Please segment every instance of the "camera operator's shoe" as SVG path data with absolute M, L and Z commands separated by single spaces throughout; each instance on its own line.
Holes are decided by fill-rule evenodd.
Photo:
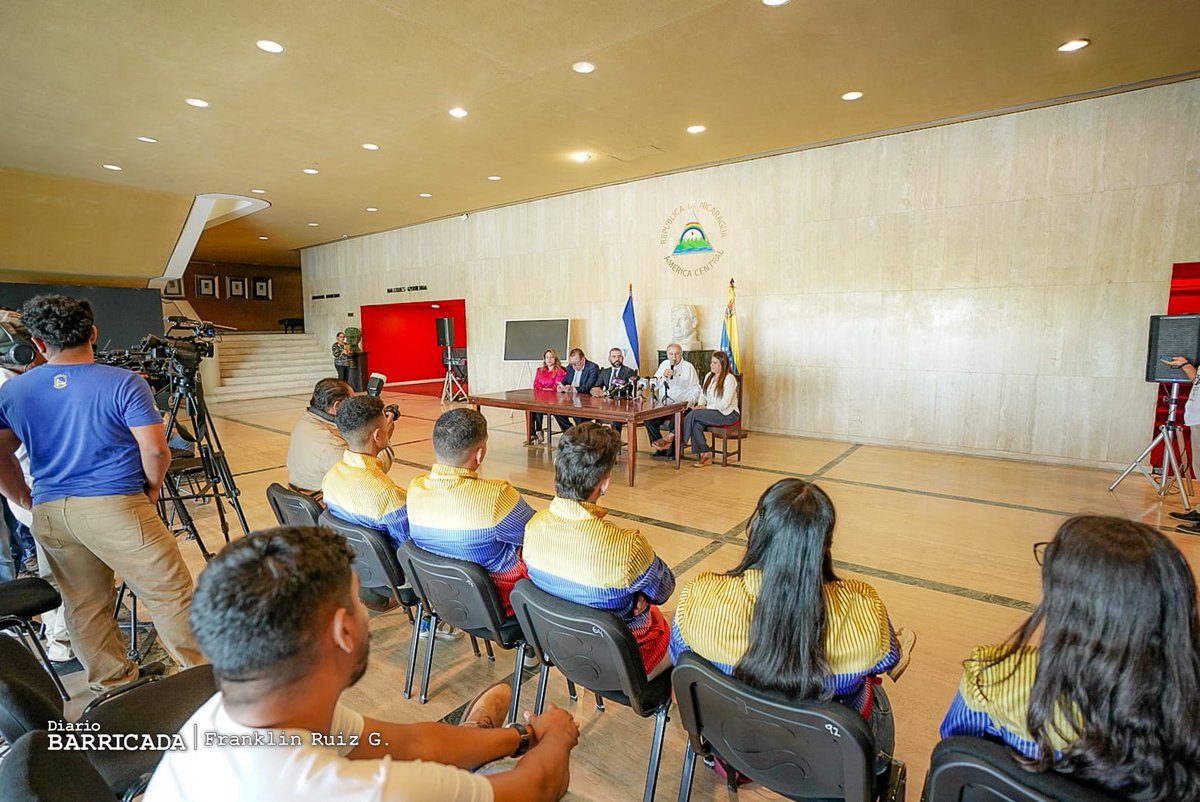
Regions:
M 139 666 L 139 678 L 152 677 L 161 677 L 167 674 L 168 668 L 164 662 L 156 661 Z
M 1200 534 L 1200 523 L 1195 524 L 1183 524 L 1176 526 L 1176 531 L 1192 534 Z
M 1184 512 L 1177 512 L 1173 511 L 1168 513 L 1171 517 L 1194 524 L 1200 523 L 1200 510 L 1192 510 Z

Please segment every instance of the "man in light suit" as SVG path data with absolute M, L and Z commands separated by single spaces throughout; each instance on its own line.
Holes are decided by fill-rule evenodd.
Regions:
M 600 371 L 597 385 L 590 390 L 592 396 L 602 396 L 607 393 L 611 394 L 616 390 L 626 387 L 631 380 L 636 380 L 637 372 L 633 369 L 623 365 L 624 353 L 620 348 L 615 347 L 610 349 L 609 356 L 610 366 Z M 620 434 L 624 423 L 613 421 L 612 426 Z
M 574 393 L 587 394 L 597 385 L 599 378 L 599 369 L 597 364 L 588 360 L 581 348 L 573 348 L 569 353 L 568 364 L 563 381 L 557 386 L 557 391 L 561 393 Z M 556 415 L 556 420 L 563 431 L 569 428 L 573 424 L 568 416 Z M 590 419 L 580 417 L 576 417 L 573 422 L 577 424 L 585 422 Z
M 672 343 L 666 348 L 667 358 L 660 364 L 655 375 L 661 389 L 661 397 L 674 401 L 693 402 L 698 399 L 700 392 L 699 378 L 695 367 L 683 359 L 683 348 L 677 343 Z M 652 453 L 652 458 L 673 459 L 672 441 L 673 418 L 667 417 L 647 420 L 645 424 L 650 441 L 655 449 Z M 662 430 L 665 423 L 668 430 L 666 437 Z

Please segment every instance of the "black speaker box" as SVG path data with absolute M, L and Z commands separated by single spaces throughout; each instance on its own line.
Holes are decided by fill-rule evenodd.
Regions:
M 1200 358 L 1200 313 L 1187 315 L 1155 316 L 1150 317 L 1149 341 L 1146 368 L 1146 382 L 1189 383 L 1188 379 L 1181 369 L 1164 364 L 1161 360 L 1183 355 L 1194 366 Z
M 454 322 L 453 318 L 447 317 L 435 318 L 437 341 L 438 346 L 445 347 L 454 345 Z

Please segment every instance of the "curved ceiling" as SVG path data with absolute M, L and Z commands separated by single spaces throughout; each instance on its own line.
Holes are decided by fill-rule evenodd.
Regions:
M 420 3 L 378 0 L 145 3 L 123 0 L 7 2 L 0 10 L 0 167 L 85 180 L 137 193 L 162 193 L 164 214 L 195 194 L 264 192 L 271 208 L 206 230 L 195 255 L 208 260 L 295 264 L 301 247 L 483 208 L 687 168 L 1200 75 L 1195 35 L 1200 29 L 1200 4 L 1190 0 L 1067 0 L 931 0 L 884 3 L 873 0 L 795 0 L 776 8 L 751 0 L 523 0 Z M 1089 36 L 1093 46 L 1068 55 L 1055 50 L 1062 41 Z M 254 47 L 256 39 L 278 40 L 287 50 L 271 55 Z M 597 65 L 591 75 L 575 74 L 570 64 L 585 59 Z M 207 109 L 184 104 L 189 96 L 206 99 Z M 865 93 L 857 102 L 839 98 L 852 89 Z M 458 120 L 446 112 L 457 105 L 470 113 Z M 581 150 L 593 156 L 580 164 L 569 157 Z M 702 135 L 685 132 L 694 123 L 707 126 Z

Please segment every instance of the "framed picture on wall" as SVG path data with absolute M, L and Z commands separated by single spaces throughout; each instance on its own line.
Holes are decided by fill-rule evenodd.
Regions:
M 273 283 L 271 278 L 263 277 L 256 277 L 252 279 L 252 296 L 254 300 L 272 300 L 273 296 Z
M 220 298 L 217 277 L 209 275 L 195 275 L 196 296 L 202 298 Z
M 170 279 L 165 283 L 161 289 L 161 296 L 165 298 L 185 298 L 182 279 Z
M 248 286 L 248 279 L 244 277 L 226 277 L 226 287 L 227 297 L 231 299 L 240 298 L 244 299 L 249 297 Z

